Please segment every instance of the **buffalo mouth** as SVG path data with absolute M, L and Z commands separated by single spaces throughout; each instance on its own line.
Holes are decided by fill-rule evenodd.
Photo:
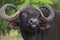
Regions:
M 38 27 L 38 24 L 31 24 L 31 28 L 35 29 L 36 28 Z
M 38 26 L 34 24 L 30 26 L 33 28 L 36 28 Z

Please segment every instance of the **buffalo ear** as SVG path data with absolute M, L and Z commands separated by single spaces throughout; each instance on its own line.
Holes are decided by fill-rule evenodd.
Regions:
M 41 27 L 39 28 L 43 30 L 51 28 L 51 25 L 47 22 L 41 22 L 40 25 Z
M 19 25 L 19 22 L 14 20 L 15 21 L 12 21 L 8 23 L 8 27 L 11 29 L 17 29 Z

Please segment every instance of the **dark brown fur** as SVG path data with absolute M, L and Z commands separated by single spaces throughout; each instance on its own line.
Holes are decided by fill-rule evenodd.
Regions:
M 22 36 L 24 40 L 60 40 L 60 10 L 53 9 L 55 14 L 54 20 L 53 21 L 48 23 L 49 22 L 42 22 L 41 25 L 42 26 L 44 27 L 49 24 L 51 27 L 50 29 L 42 30 L 38 30 L 40 31 L 33 33 L 35 34 L 29 34 L 31 33 L 27 34 L 24 34 L 27 32 L 23 32 L 21 31 Z M 50 16 L 49 15 L 48 13 L 50 12 L 46 9 L 42 9 L 44 8 L 41 9 L 43 13 L 45 16 L 46 17 Z M 23 27 L 22 30 L 24 30 Z M 23 24 L 22 23 L 22 25 L 23 25 Z

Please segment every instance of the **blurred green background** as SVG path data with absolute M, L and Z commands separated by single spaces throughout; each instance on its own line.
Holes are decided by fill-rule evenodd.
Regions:
M 60 0 L 0 0 L 0 8 L 5 4 L 6 4 L 10 3 L 15 5 L 18 9 L 24 5 L 30 4 L 28 5 L 34 5 L 39 7 L 40 6 L 50 6 L 56 9 L 60 9 Z M 4 19 L 0 18 L 0 36 L 1 34 L 6 35 L 7 33 L 7 28 L 6 30 L 8 22 L 3 20 Z M 12 8 L 8 8 L 6 11 L 7 15 L 13 15 L 16 11 L 16 10 Z

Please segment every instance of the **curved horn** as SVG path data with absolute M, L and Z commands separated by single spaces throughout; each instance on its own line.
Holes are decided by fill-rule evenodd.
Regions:
M 51 21 L 54 17 L 55 16 L 54 13 L 53 9 L 50 7 L 42 6 L 44 7 L 39 7 L 41 8 L 45 8 L 49 10 L 50 12 L 49 16 L 46 18 L 43 14 L 43 12 L 41 12 L 41 16 L 48 21 Z
M 10 16 L 6 15 L 5 10 L 6 12 L 7 7 L 12 7 L 16 9 L 17 10 L 16 6 L 12 4 L 6 4 L 2 6 L 0 10 L 0 15 L 4 20 L 11 21 L 13 19 L 11 18 L 15 16 Z

